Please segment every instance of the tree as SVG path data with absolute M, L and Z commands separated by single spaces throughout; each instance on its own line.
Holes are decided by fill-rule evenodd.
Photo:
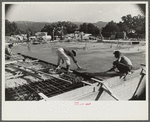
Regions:
M 55 35 L 60 36 L 61 34 L 61 36 L 66 34 L 69 33 L 74 33 L 75 29 L 76 31 L 77 25 L 74 24 L 70 22 L 68 22 L 62 21 L 64 22 L 58 21 L 60 22 L 53 23 L 49 25 L 45 25 L 43 29 L 40 31 L 44 32 L 48 32 L 48 35 L 53 35 L 51 36 Z
M 80 31 L 85 32 L 83 33 L 87 33 L 87 23 L 82 23 L 84 24 L 80 25 Z
M 112 21 L 110 22 L 102 29 L 102 33 L 108 32 L 113 33 L 119 32 L 120 30 L 120 29 L 116 23 Z
M 99 30 L 98 27 L 91 23 L 82 23 L 84 24 L 80 25 L 80 29 L 79 30 L 85 33 L 90 33 L 94 35 L 97 34 L 99 34 Z
M 129 13 L 129 15 L 125 16 L 122 17 L 122 21 L 124 22 L 121 22 L 125 25 L 127 25 L 129 29 L 132 29 L 136 31 L 136 33 L 141 34 L 145 34 L 145 17 L 140 15 L 132 17 Z
M 47 32 L 49 36 L 50 35 L 53 35 L 53 29 L 55 28 L 55 24 L 51 24 L 49 25 L 45 25 L 43 29 L 42 28 L 41 32 Z
M 133 28 L 133 19 L 131 15 L 132 14 L 128 14 L 130 15 L 124 16 L 122 18 L 123 23 L 127 25 L 129 28 Z
M 11 22 L 6 19 L 5 22 L 5 35 L 8 36 L 20 34 L 22 33 L 22 30 L 18 29 L 18 28 L 15 22 Z
M 119 22 L 121 23 L 117 23 L 118 28 L 119 26 L 120 32 L 126 31 L 125 32 L 127 33 L 131 30 L 129 28 L 125 23 Z
M 90 23 L 87 25 L 88 29 L 88 33 L 95 34 L 99 34 L 99 30 L 98 27 L 91 23 Z
M 137 32 L 135 33 L 141 34 L 145 34 L 145 17 L 140 15 L 133 17 L 133 23 L 134 27 L 132 28 Z
M 32 30 L 34 29 L 29 28 L 26 30 L 26 34 L 30 33 L 30 36 L 35 36 L 35 31 Z

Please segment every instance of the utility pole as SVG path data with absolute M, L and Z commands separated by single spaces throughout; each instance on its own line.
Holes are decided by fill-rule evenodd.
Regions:
M 61 28 L 61 41 L 62 39 L 64 34 L 63 31 L 63 25 Z
M 100 41 L 103 41 L 104 38 L 101 33 L 101 28 L 99 31 L 100 37 Z
M 54 36 L 55 28 L 54 28 L 52 33 L 53 35 L 53 42 L 54 40 Z

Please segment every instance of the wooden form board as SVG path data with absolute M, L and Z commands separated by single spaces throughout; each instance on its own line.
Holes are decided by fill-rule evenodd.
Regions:
M 108 87 L 106 88 L 103 89 L 105 89 L 103 93 L 99 97 L 98 101 L 104 101 L 102 100 L 110 101 L 108 100 L 112 101 L 116 100 L 111 96 L 112 93 L 112 95 L 120 100 L 129 100 L 132 96 L 137 87 L 141 76 L 140 73 L 142 69 L 141 69 L 134 71 L 131 75 L 127 76 L 127 77 L 126 81 L 125 81 L 119 77 L 115 77 L 107 80 L 102 81 L 102 83 L 105 83 Z M 56 96 L 52 97 L 46 100 L 51 101 L 67 101 L 74 100 L 72 101 L 81 100 L 88 100 L 95 101 L 97 96 L 99 92 L 99 88 L 98 83 L 96 83 L 91 86 L 85 86 L 81 88 L 75 89 L 77 90 L 70 91 L 66 93 Z M 110 89 L 111 94 L 107 93 L 109 92 Z M 117 83 L 114 85 L 115 81 Z M 107 88 L 108 88 L 108 90 L 107 92 Z
M 93 93 L 93 92 L 95 89 L 93 88 L 97 87 L 98 89 L 97 84 L 96 82 L 95 84 L 94 84 L 91 86 L 86 86 L 73 90 L 59 95 L 52 97 L 49 98 L 48 101 L 68 101 L 73 100 L 85 95 Z
M 5 61 L 5 66 L 6 64 L 17 63 L 19 61 L 23 61 L 21 60 L 16 60 L 18 61 L 14 60 L 16 61 Z

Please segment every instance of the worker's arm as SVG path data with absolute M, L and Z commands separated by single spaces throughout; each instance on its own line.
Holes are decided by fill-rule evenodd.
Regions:
M 79 69 L 83 68 L 77 63 L 79 62 L 77 62 L 75 63 L 78 68 Z
M 117 60 L 113 62 L 113 67 L 107 71 L 105 72 L 108 72 L 115 71 L 116 67 L 116 63 L 119 61 Z
M 112 68 L 105 72 L 108 72 L 115 71 L 116 67 L 114 65 Z
M 80 66 L 72 54 L 71 57 L 74 62 L 78 68 L 79 69 L 83 68 Z

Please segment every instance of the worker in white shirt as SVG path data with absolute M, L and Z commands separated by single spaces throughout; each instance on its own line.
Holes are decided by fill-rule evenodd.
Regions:
M 117 60 L 113 62 L 113 67 L 109 70 L 107 71 L 113 71 L 117 68 L 118 69 L 120 73 L 125 73 L 127 75 L 129 72 L 130 74 L 133 67 L 132 63 L 130 59 L 123 55 L 122 55 L 120 51 L 116 51 L 112 54 L 114 54 L 115 58 L 117 58 Z
M 76 51 L 74 50 L 70 50 L 63 48 L 58 48 L 56 52 L 58 57 L 57 66 L 56 70 L 57 69 L 60 69 L 61 61 L 60 63 L 61 59 L 63 64 L 65 61 L 66 65 L 67 72 L 71 72 L 69 68 L 70 68 L 71 63 L 70 62 L 70 58 L 71 58 L 78 68 L 79 69 L 81 69 L 81 67 L 78 63 L 76 59 L 74 58 L 76 55 Z

